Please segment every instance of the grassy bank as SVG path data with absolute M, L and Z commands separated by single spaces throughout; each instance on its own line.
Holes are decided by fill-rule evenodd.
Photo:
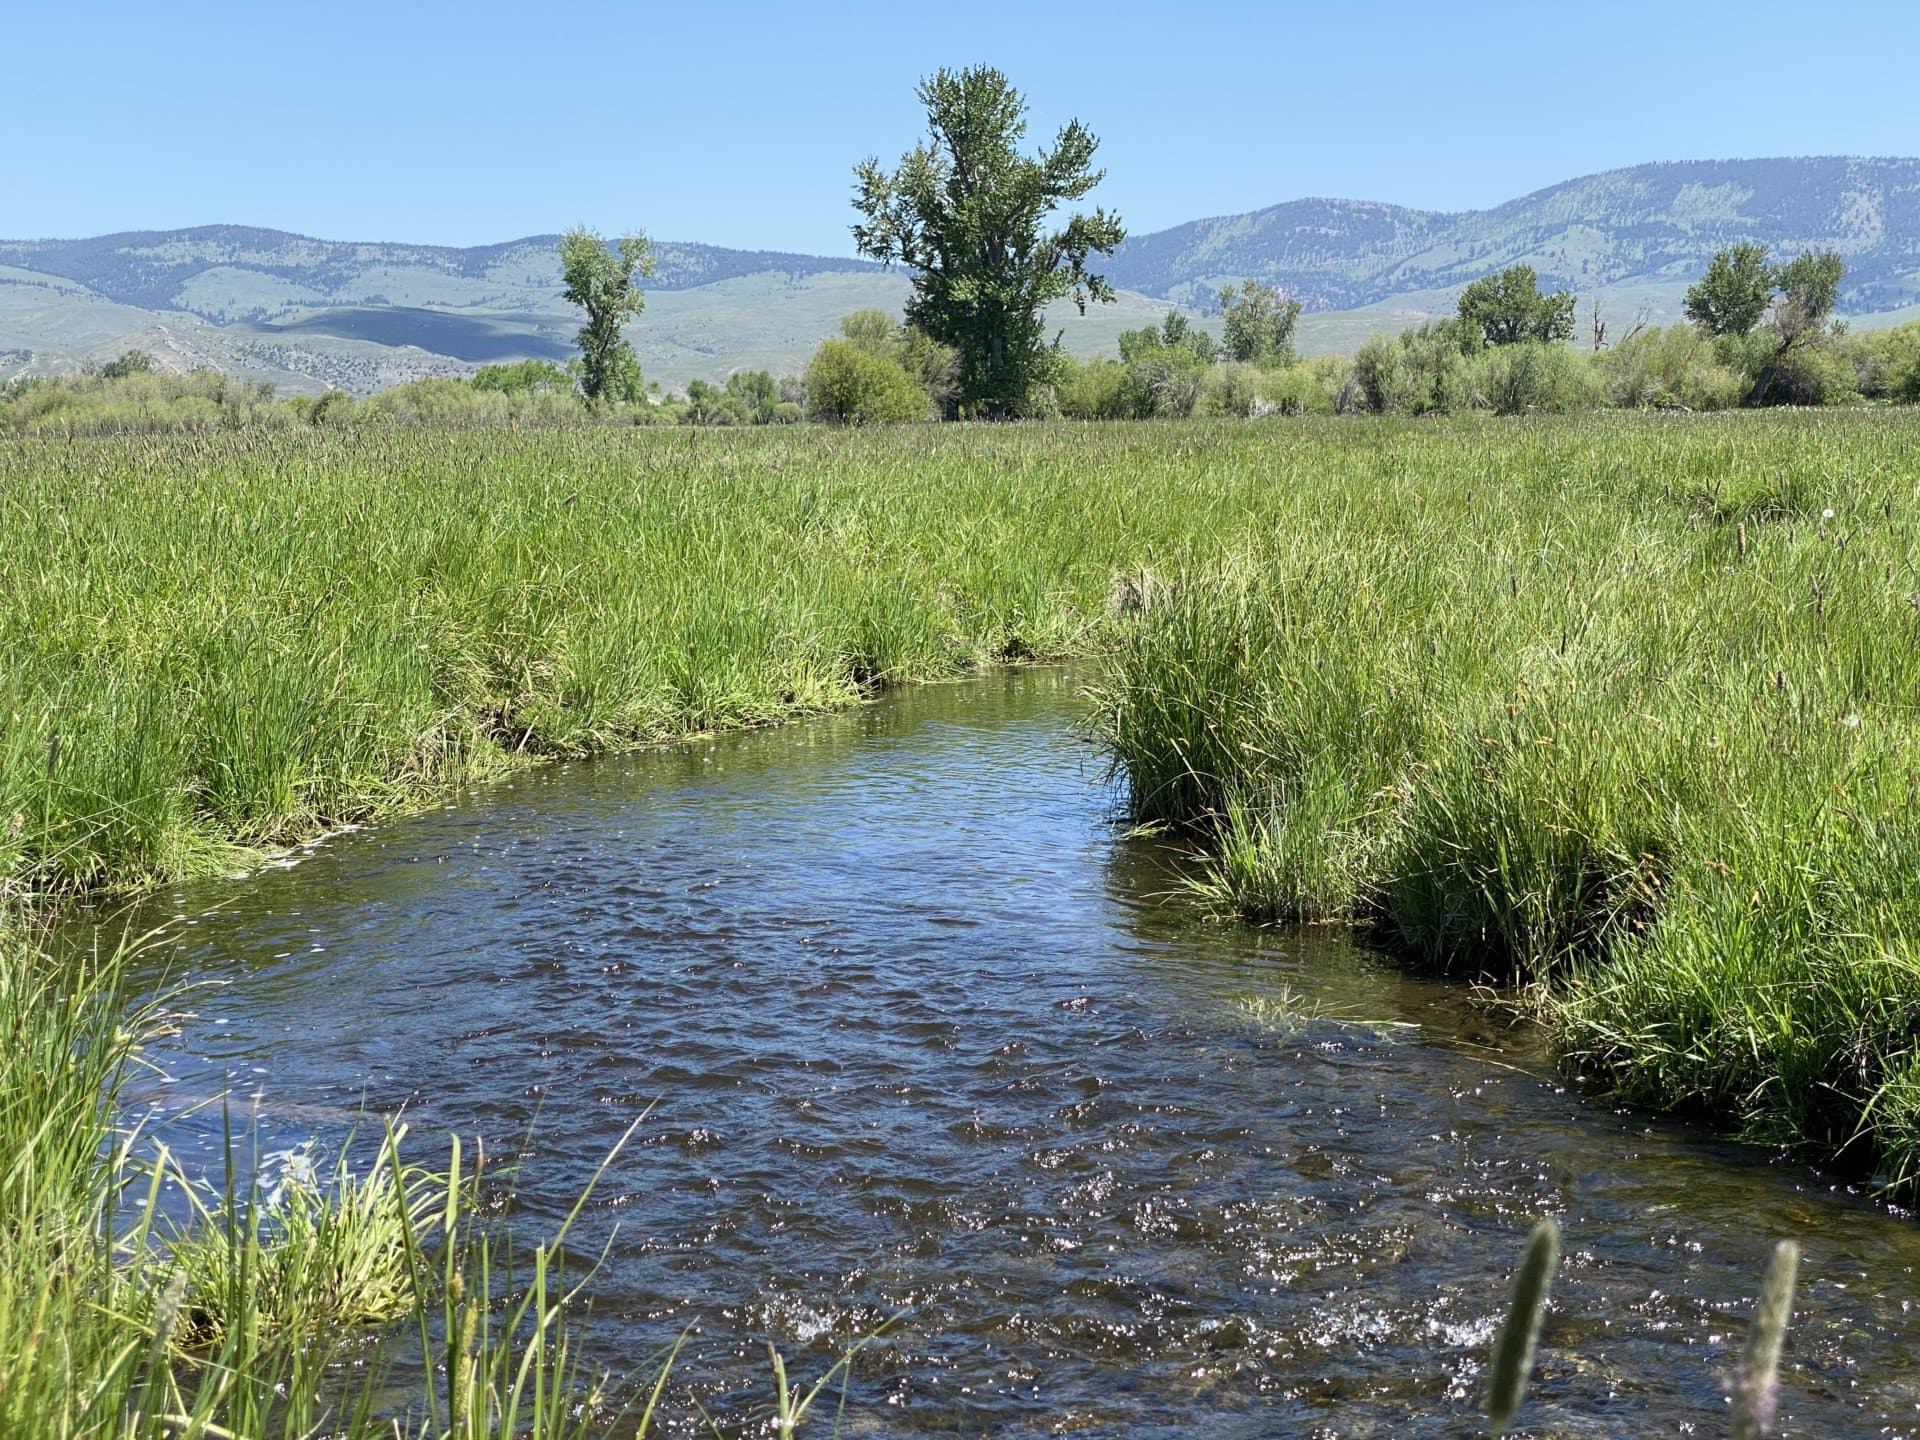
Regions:
M 209 1199 L 159 1150 L 124 1131 L 115 1101 L 153 1014 L 126 1014 L 115 960 L 55 966 L 20 934 L 0 931 L 0 1309 L 0 1433 L 23 1440 L 262 1440 L 323 1434 L 354 1440 L 403 1435 L 442 1440 L 514 1435 L 533 1440 L 575 1440 L 608 1416 L 572 1359 L 567 1298 L 552 1269 L 566 1232 L 515 1265 L 472 1211 L 475 1178 L 460 1165 L 430 1173 L 402 1161 L 399 1132 L 373 1136 L 326 1174 L 291 1168 Z M 444 1359 L 441 1367 L 399 1364 L 411 1342 Z
M 1363 919 L 1388 943 L 1443 970 L 1537 981 L 1569 1063 L 1639 1103 L 1703 1111 L 1756 1140 L 1871 1164 L 1898 1186 L 1920 1178 L 1920 448 L 1920 423 L 1890 415 L 1802 413 L 1663 423 L 1554 422 L 1362 432 L 1276 479 L 1266 538 L 1241 554 L 1186 574 L 1125 638 L 1099 701 L 1099 729 L 1130 778 L 1138 815 L 1192 829 L 1215 855 L 1211 884 L 1254 917 Z
M 1762 1139 L 1873 1158 L 1900 1182 L 1920 1172 L 1920 823 L 1913 808 L 1920 765 L 1920 417 L 1891 413 L 829 431 L 267 432 L 0 445 L 0 883 L 16 902 L 203 871 L 342 821 L 382 816 L 542 755 L 588 753 L 853 703 L 877 683 L 942 677 L 993 658 L 1112 651 L 1097 718 L 1141 816 L 1186 827 L 1215 851 L 1218 890 L 1250 915 L 1358 919 L 1429 964 L 1540 979 L 1571 1062 L 1644 1102 L 1702 1108 Z M 513 1431 L 506 1409 L 567 1391 L 560 1313 L 531 1283 L 517 1328 L 488 1329 L 485 1234 L 469 1235 L 455 1179 L 404 1171 L 392 1155 L 265 1210 L 228 1201 L 183 1249 L 142 1223 L 109 1225 L 130 1173 L 110 1102 L 141 1022 L 118 1013 L 111 965 L 80 975 L 0 936 L 0 1215 L 0 1430 L 25 1435 L 289 1434 L 395 1404 L 432 1435 Z M 322 1383 L 397 1318 L 461 1380 L 415 1397 Z M 588 1412 L 566 1408 L 533 1428 L 559 1434 Z
M 536 755 L 589 753 L 849 704 L 876 683 L 946 676 L 993 657 L 1077 653 L 1107 633 L 1116 577 L 1143 566 L 1182 566 L 1263 525 L 1268 458 L 1292 433 L 1124 429 L 671 433 L 625 431 L 224 435 L 0 445 L 0 877 L 16 893 L 123 884 L 232 864 L 232 847 L 281 844 L 335 823 L 377 816 Z

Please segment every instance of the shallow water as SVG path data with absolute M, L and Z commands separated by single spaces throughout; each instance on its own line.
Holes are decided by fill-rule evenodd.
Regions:
M 1920 1226 L 1796 1165 L 1578 1097 L 1553 1078 L 1535 1035 L 1325 933 L 1260 932 L 1209 921 L 1176 895 L 1168 852 L 1121 835 L 1098 755 L 1075 738 L 1076 677 L 1034 669 L 907 692 L 853 714 L 638 756 L 548 768 L 426 816 L 334 838 L 289 867 L 179 890 L 140 920 L 183 916 L 169 964 L 206 983 L 130 1098 L 171 1146 L 217 1170 L 222 1121 L 204 1102 L 230 1084 L 268 1150 L 310 1137 L 337 1147 L 360 1112 L 406 1108 L 417 1135 L 455 1130 L 520 1163 L 511 1223 L 529 1239 L 549 1233 L 624 1129 L 645 1115 L 593 1201 L 576 1253 L 608 1255 L 591 1288 L 590 1357 L 637 1379 L 648 1357 L 694 1326 L 676 1375 L 730 1429 L 766 1408 L 769 1339 L 810 1375 L 891 1316 L 896 1323 L 858 1362 L 842 1427 L 850 1433 L 1437 1436 L 1472 1434 L 1483 1354 L 1526 1228 L 1545 1212 L 1561 1218 L 1568 1253 L 1526 1415 L 1534 1435 L 1724 1434 L 1722 1389 L 1770 1241 L 1795 1236 L 1807 1246 L 1782 1410 L 1788 1435 L 1920 1434 Z

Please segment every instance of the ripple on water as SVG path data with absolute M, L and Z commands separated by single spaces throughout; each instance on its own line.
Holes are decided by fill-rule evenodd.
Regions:
M 228 1077 L 256 1103 L 259 1144 L 338 1143 L 362 1112 L 408 1107 L 417 1134 L 457 1129 L 520 1164 L 510 1222 L 532 1237 L 550 1230 L 625 1128 L 644 1115 L 636 1140 L 610 1168 L 575 1240 L 583 1264 L 607 1251 L 592 1287 L 591 1354 L 623 1372 L 694 1325 L 679 1375 L 721 1417 L 765 1412 L 767 1339 L 814 1372 L 891 1320 L 855 1366 L 847 1433 L 1457 1436 L 1473 1414 L 1484 1352 L 1524 1230 L 1543 1212 L 1561 1217 L 1568 1248 L 1529 1415 L 1555 1435 L 1719 1433 L 1720 1392 L 1769 1241 L 1793 1234 L 1808 1247 L 1783 1408 L 1789 1434 L 1910 1436 L 1920 1415 L 1920 1240 L 1910 1222 L 1782 1162 L 1585 1101 L 1552 1078 L 1531 1037 L 1324 934 L 1261 934 L 1207 921 L 1173 900 L 1168 856 L 1118 835 L 1097 762 L 1075 738 L 1072 673 L 1032 670 L 908 693 L 858 713 L 678 750 L 537 772 L 439 813 L 331 839 L 292 868 L 180 891 L 151 919 L 186 914 L 170 963 L 217 983 L 154 1057 L 170 1080 L 140 1086 L 170 1144 L 209 1163 L 221 1141 L 218 1111 L 186 1112 Z

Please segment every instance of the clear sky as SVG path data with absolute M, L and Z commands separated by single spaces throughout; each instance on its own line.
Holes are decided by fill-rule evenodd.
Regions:
M 915 80 L 942 65 L 995 64 L 1030 98 L 1036 139 L 1076 116 L 1097 134 L 1109 177 L 1097 195 L 1137 233 L 1308 195 L 1335 195 L 1446 209 L 1483 207 L 1569 177 L 1642 161 L 1803 154 L 1920 154 L 1920 3 L 1454 3 L 1042 4 L 500 4 L 64 3 L 0 0 L 0 123 L 9 128 L 0 175 L 0 237 L 17 238 L 234 221 L 336 238 L 476 244 L 583 223 L 742 247 L 850 254 L 850 169 L 866 153 L 892 160 L 920 134 Z

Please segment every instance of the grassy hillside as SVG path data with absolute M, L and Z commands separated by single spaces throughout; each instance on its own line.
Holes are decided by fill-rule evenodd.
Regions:
M 1531 263 L 1547 282 L 1585 292 L 1624 285 L 1683 285 L 1697 276 L 1717 246 L 1752 239 L 1787 254 L 1811 246 L 1838 250 L 1850 265 L 1842 308 L 1852 313 L 1885 312 L 1920 301 L 1920 160 L 1840 157 L 1649 164 L 1571 180 L 1485 211 L 1445 214 L 1349 200 L 1301 200 L 1246 214 L 1208 219 L 1126 242 L 1110 267 L 1114 282 L 1154 296 L 1203 301 L 1217 286 L 1248 275 L 1281 285 L 1316 310 L 1356 310 L 1421 291 L 1455 290 L 1473 278 L 1515 262 Z
M 1351 351 L 1368 335 L 1448 312 L 1465 282 L 1517 260 L 1532 264 L 1547 283 L 1601 298 L 1616 337 L 1643 313 L 1654 324 L 1678 318 L 1680 296 L 1719 245 L 1756 239 L 1785 254 L 1813 245 L 1837 249 L 1850 266 L 1840 309 L 1857 320 L 1911 315 L 1920 304 L 1920 159 L 1811 158 L 1646 165 L 1573 180 L 1485 211 L 1445 215 L 1366 201 L 1307 199 L 1128 239 L 1104 269 L 1123 292 L 1122 302 L 1081 320 L 1064 308 L 1056 322 L 1075 354 L 1110 352 L 1114 336 L 1176 304 L 1204 314 L 1220 285 L 1250 277 L 1278 284 L 1307 303 L 1300 338 L 1306 354 Z M 57 372 L 138 344 L 176 365 L 206 364 L 301 391 L 337 386 L 355 391 L 514 357 L 565 356 L 578 320 L 561 301 L 554 235 L 468 248 L 328 241 L 232 225 L 60 241 L 0 241 L 0 373 Z M 650 376 L 672 387 L 746 367 L 794 373 L 848 309 L 899 307 L 905 279 L 860 260 L 660 242 L 649 308 L 634 337 Z

